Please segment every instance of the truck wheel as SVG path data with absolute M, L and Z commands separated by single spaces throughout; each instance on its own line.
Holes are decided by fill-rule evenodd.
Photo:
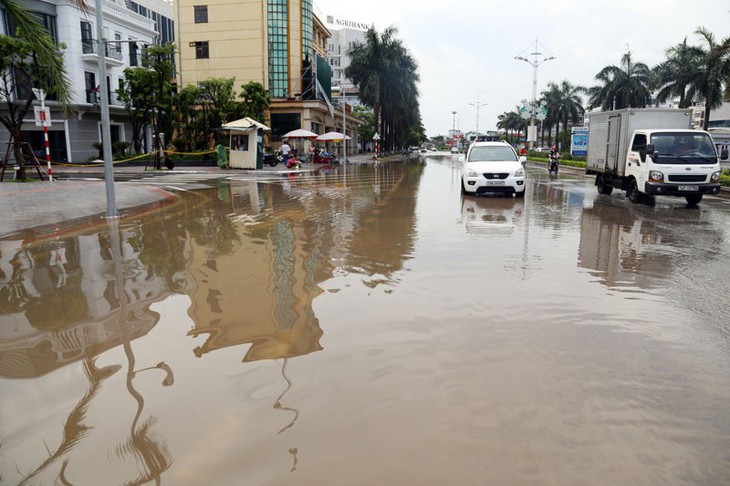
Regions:
M 641 202 L 642 198 L 642 193 L 638 190 L 638 186 L 636 180 L 632 179 L 630 186 L 627 193 L 627 196 L 632 203 L 636 204 Z
M 605 178 L 602 174 L 598 174 L 596 178 L 596 182 L 595 184 L 597 188 L 599 194 L 606 195 L 610 195 L 613 190 L 613 186 L 607 184 Z
M 691 195 L 685 196 L 685 198 L 689 206 L 694 206 L 696 205 L 702 200 L 703 196 L 702 194 L 695 194 Z

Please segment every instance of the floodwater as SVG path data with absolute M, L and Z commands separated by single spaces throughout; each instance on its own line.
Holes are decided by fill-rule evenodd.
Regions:
M 692 210 L 677 199 L 657 199 L 656 207 L 631 205 L 620 193 L 599 197 L 588 178 L 566 174 L 550 180 L 541 169 L 530 169 L 526 198 L 460 197 L 458 163 L 451 158 L 432 158 L 377 166 L 359 165 L 289 179 L 211 183 L 209 188 L 182 192 L 176 204 L 139 209 L 116 222 L 80 221 L 60 227 L 58 233 L 27 233 L 0 240 L 0 469 L 3 484 L 297 484 L 727 484 L 730 478 L 730 203 L 711 198 Z

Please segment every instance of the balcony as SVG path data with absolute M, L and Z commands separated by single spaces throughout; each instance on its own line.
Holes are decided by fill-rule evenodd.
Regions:
M 86 61 L 97 63 L 98 62 L 97 55 L 98 45 L 96 41 L 91 39 L 82 39 L 82 59 Z M 105 57 L 107 65 L 116 66 L 122 66 L 124 62 L 122 51 L 117 49 L 117 44 L 105 45 Z
M 85 92 L 85 99 L 86 103 L 94 105 L 99 105 L 100 101 L 100 93 L 95 90 L 87 89 Z M 112 106 L 123 107 L 124 105 L 122 101 L 118 99 L 117 95 L 115 91 L 111 91 L 109 94 L 109 105 Z

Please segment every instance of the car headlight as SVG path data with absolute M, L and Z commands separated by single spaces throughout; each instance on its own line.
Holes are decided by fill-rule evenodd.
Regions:
M 479 174 L 472 168 L 467 168 L 466 171 L 466 175 L 469 177 L 477 177 Z
M 521 168 L 519 169 L 517 169 L 514 174 L 515 177 L 523 177 L 525 174 L 524 170 Z
M 711 182 L 719 182 L 721 174 L 721 172 L 719 171 L 715 171 L 711 176 Z
M 663 182 L 664 177 L 662 172 L 656 170 L 652 170 L 651 172 L 650 170 L 649 177 L 650 181 L 657 182 Z

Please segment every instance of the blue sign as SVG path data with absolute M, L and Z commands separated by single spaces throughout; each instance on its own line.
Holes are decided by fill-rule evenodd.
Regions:
M 588 128 L 578 127 L 572 127 L 571 148 L 571 155 L 578 156 L 587 156 L 588 142 Z

